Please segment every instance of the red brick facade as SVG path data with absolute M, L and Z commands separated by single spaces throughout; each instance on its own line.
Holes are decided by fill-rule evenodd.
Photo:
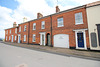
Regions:
M 86 10 L 85 6 L 83 6 L 75 8 L 60 12 L 44 17 L 30 21 L 25 23 L 19 24 L 18 28 L 17 29 L 17 34 L 14 33 L 15 28 L 14 28 L 7 29 L 6 28 L 5 33 L 8 29 L 8 34 L 5 34 L 5 40 L 7 41 L 8 43 L 8 37 L 12 35 L 17 36 L 17 38 L 16 42 L 18 42 L 18 36 L 20 33 L 21 37 L 21 43 L 37 44 L 40 44 L 40 39 L 41 41 L 40 37 L 41 39 L 40 34 L 41 32 L 45 32 L 45 46 L 47 43 L 47 34 L 50 34 L 50 39 L 51 37 L 50 41 L 52 46 L 54 46 L 54 35 L 59 34 L 65 34 L 69 35 L 69 47 L 76 47 L 75 31 L 73 30 L 84 29 L 88 29 L 87 21 Z M 78 12 L 82 12 L 83 22 L 83 24 L 76 25 L 75 22 L 75 13 L 80 13 Z M 63 17 L 63 21 L 64 25 L 63 27 L 57 27 L 57 18 L 61 18 L 59 17 Z M 89 45 L 89 41 L 88 30 L 85 30 L 86 40 L 86 44 L 87 48 L 91 47 Z M 45 21 L 45 29 L 41 29 L 42 24 L 41 26 L 42 21 Z M 31 41 L 33 40 L 33 34 L 37 35 L 36 36 L 36 40 L 35 42 Z M 36 23 L 36 30 L 33 30 L 33 23 Z M 24 41 L 24 35 L 26 35 L 26 41 Z M 11 29 L 13 31 L 11 32 L 13 33 L 9 34 L 10 29 Z M 24 27 L 26 24 L 26 31 L 24 31 Z M 21 27 L 21 32 L 19 32 L 19 27 Z M 7 40 L 6 40 L 6 36 L 7 36 Z

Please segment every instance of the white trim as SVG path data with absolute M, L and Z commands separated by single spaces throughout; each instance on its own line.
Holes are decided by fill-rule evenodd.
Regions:
M 18 34 L 18 43 L 20 43 L 19 40 L 19 35 L 20 37 L 20 41 L 21 39 L 21 34 Z
M 32 42 L 36 42 L 36 34 L 33 34 L 32 41 Z M 35 41 L 33 40 L 34 38 L 35 35 Z
M 86 29 L 80 29 L 76 30 L 72 30 L 75 31 L 75 35 L 76 43 L 76 49 L 87 49 L 86 42 L 86 37 L 85 30 L 88 30 Z M 78 32 L 83 32 L 84 42 L 84 48 L 82 48 L 78 47 L 78 43 L 76 42 L 78 42 L 77 37 L 77 33 L 80 33 Z
M 12 38 L 11 42 L 13 42 L 14 36 L 13 38 L 13 34 L 12 36 L 11 34 Z
M 40 35 L 40 45 L 42 45 L 42 33 L 44 36 L 44 44 L 43 44 L 45 47 L 45 36 L 46 32 L 41 32 L 39 33 Z

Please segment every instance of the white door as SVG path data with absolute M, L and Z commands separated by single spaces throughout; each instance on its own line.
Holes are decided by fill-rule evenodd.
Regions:
M 11 42 L 13 42 L 13 36 L 12 34 L 12 38 Z
M 54 47 L 60 47 L 65 48 L 69 48 L 69 35 L 65 34 L 56 34 L 58 35 L 54 35 Z
M 20 43 L 21 36 L 19 34 L 18 37 L 18 43 Z
M 41 32 L 40 35 L 40 45 L 44 45 L 45 47 L 45 32 Z

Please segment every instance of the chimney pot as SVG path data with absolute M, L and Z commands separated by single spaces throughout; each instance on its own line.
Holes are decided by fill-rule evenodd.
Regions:
M 58 6 L 56 6 L 56 13 L 59 12 L 60 12 L 60 10 Z
M 17 25 L 15 21 L 13 24 L 13 27 L 16 27 Z
M 27 22 L 27 18 L 25 16 L 23 19 L 23 22 Z
M 37 19 L 44 17 L 43 16 L 41 13 L 37 13 Z

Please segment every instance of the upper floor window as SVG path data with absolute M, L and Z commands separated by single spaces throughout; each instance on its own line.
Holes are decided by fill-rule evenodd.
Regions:
M 41 29 L 45 29 L 45 21 L 42 21 L 42 22 L 41 26 L 42 24 Z
M 24 31 L 26 31 L 26 24 L 24 27 Z
M 82 12 L 78 12 L 80 13 L 75 13 L 75 22 L 76 26 L 78 24 L 83 24 L 83 21 Z
M 26 41 L 26 35 L 24 35 L 24 41 Z
M 10 33 L 11 35 L 11 31 L 10 29 Z
M 33 30 L 36 30 L 36 23 L 33 23 Z
M 15 33 L 17 33 L 17 28 L 15 28 Z
M 37 35 L 33 34 L 33 42 L 37 41 L 36 40 L 36 36 Z
M 19 28 L 19 32 L 21 32 L 21 25 Z
M 58 25 L 58 27 L 63 27 L 64 26 L 63 21 L 63 17 L 57 19 Z

